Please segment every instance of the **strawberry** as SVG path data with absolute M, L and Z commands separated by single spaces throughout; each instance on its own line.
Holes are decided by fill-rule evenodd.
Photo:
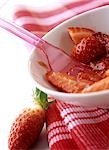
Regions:
M 9 136 L 8 143 L 9 150 L 26 150 L 31 147 L 33 146 L 33 145 L 37 140 L 40 134 L 44 124 L 45 118 L 45 108 L 46 108 L 48 103 L 47 100 L 47 95 L 39 90 L 37 88 L 34 93 L 34 99 L 35 105 L 32 107 L 26 108 L 23 110 L 22 111 L 15 120 L 12 125 L 11 128 Z
M 97 73 L 102 75 L 108 68 L 109 70 L 109 56 L 106 56 L 104 57 L 99 60 L 95 62 L 91 62 L 90 65 L 90 66 L 93 70 L 94 71 Z
M 102 79 L 103 78 L 96 73 L 97 72 L 91 71 L 86 72 L 82 71 L 83 72 L 79 72 L 77 75 L 77 79 L 78 81 L 85 80 L 90 81 L 92 83 L 96 82 Z
M 55 72 L 51 71 L 47 73 L 46 76 L 47 80 L 59 90 L 64 92 L 71 93 L 76 93 L 80 92 L 83 88 L 90 84 L 90 82 L 86 81 L 77 81 L 74 77 L 67 74 L 68 73 Z
M 78 44 L 82 39 L 90 36 L 95 33 L 93 30 L 87 28 L 75 27 L 69 27 L 68 30 L 70 36 L 74 43 L 74 44 Z
M 88 63 L 97 59 L 106 54 L 106 52 L 105 47 L 93 36 L 89 36 L 91 37 L 83 38 L 79 44 L 77 44 L 77 46 L 73 48 L 72 53 L 73 57 L 79 61 L 84 63 Z
M 104 72 L 103 76 L 105 77 L 109 76 L 109 69 L 108 69 Z
M 109 52 L 109 35 L 99 32 L 96 33 L 92 35 L 96 37 L 96 39 L 98 39 L 101 43 L 102 45 L 103 43 L 103 47 L 104 45 L 108 54 Z
M 101 80 L 97 82 L 96 82 L 88 87 L 84 88 L 82 92 L 83 93 L 95 92 L 103 90 L 107 90 L 108 89 L 109 91 L 109 76 L 107 77 L 106 77 Z

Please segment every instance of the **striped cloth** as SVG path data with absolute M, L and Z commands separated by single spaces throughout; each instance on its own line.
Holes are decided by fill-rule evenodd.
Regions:
M 57 25 L 64 21 L 65 20 L 81 13 L 94 8 L 109 4 L 109 0 L 71 0 L 75 2 L 72 2 L 68 0 L 70 2 L 63 3 L 67 0 L 58 0 L 58 2 L 53 4 L 51 10 L 51 5 L 46 6 L 46 10 L 44 6 L 36 8 L 23 5 L 18 5 L 20 6 L 16 7 L 16 10 L 13 17 L 14 21 L 19 25 L 32 32 L 35 34 L 39 35 L 41 37 L 46 34 L 46 33 Z
M 47 114 L 47 129 L 49 146 L 51 150 L 104 150 L 109 149 L 109 112 L 106 110 L 99 108 L 86 108 L 79 106 L 75 106 L 71 104 L 67 104 L 56 100 L 56 102 L 48 109 Z M 16 10 L 13 17 L 14 21 L 19 25 L 32 32 L 35 34 L 39 35 L 41 37 L 45 34 L 50 30 L 60 23 L 69 18 L 91 9 L 105 5 L 109 5 L 109 0 L 68 0 L 66 3 L 66 0 L 58 0 L 56 4 L 55 2 L 51 10 L 51 5 L 46 6 L 46 8 L 44 7 L 30 7 L 25 4 L 26 5 L 19 5 Z
M 67 104 L 60 101 L 56 101 L 48 110 L 47 115 L 47 128 L 48 136 L 49 146 L 51 150 L 108 150 L 109 148 L 109 114 L 108 110 L 104 110 L 101 108 L 88 108 L 77 106 L 75 106 L 71 104 Z

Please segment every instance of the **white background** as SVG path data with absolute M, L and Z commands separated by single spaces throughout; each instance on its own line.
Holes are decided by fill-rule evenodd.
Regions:
M 28 63 L 30 55 L 32 50 L 31 48 L 27 48 L 29 45 L 20 39 L 0 28 L 0 150 L 8 150 L 8 144 L 7 144 L 10 127 L 17 114 L 19 113 L 21 109 L 30 104 L 32 100 L 32 89 L 36 88 L 35 87 L 35 84 L 30 75 L 28 67 Z M 72 0 L 42 0 L 0 0 L 0 16 L 12 20 L 12 15 L 14 11 L 16 8 L 17 4 L 25 4 L 31 7 L 32 5 L 35 9 L 42 10 L 40 9 L 46 10 L 59 7 L 64 3 L 67 3 Z M 43 150 L 47 150 L 48 149 L 47 140 L 45 132 L 45 130 L 43 130 L 39 141 L 33 149 Z M 78 0 L 73 0 L 76 1 Z
M 7 145 L 8 137 L 9 133 L 12 122 L 20 111 L 23 108 L 27 105 L 32 101 L 32 89 L 34 89 L 35 85 L 35 84 L 31 78 L 28 68 L 28 61 L 30 56 L 31 50 L 31 48 L 27 49 L 27 45 L 25 42 L 4 30 L 0 28 L 0 150 L 8 150 L 8 143 Z M 25 1 L 16 0 L 16 4 L 14 0 L 7 1 L 9 2 L 5 3 L 2 3 L 4 2 L 0 0 L 0 11 L 0 15 L 6 18 L 11 19 L 14 8 L 14 6 L 18 3 L 25 3 Z M 34 148 L 34 150 L 37 148 L 39 150 L 44 150 L 48 149 L 47 140 L 46 138 L 45 129 L 41 136 L 39 141 Z M 36 7 L 40 8 L 40 3 L 37 3 Z M 31 0 L 30 0 L 28 4 L 29 6 L 29 3 L 33 1 Z M 28 0 L 26 0 L 27 4 Z

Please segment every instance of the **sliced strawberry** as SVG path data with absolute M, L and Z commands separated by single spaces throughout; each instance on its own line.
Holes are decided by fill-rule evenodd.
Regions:
M 101 75 L 108 69 L 109 69 L 109 56 L 106 56 L 97 61 L 92 63 L 91 61 L 90 66 L 96 73 L 97 73 Z
M 103 77 L 105 77 L 109 76 L 109 69 L 108 69 L 104 72 Z
M 98 32 L 93 35 L 97 38 L 95 39 L 98 39 L 101 43 L 102 45 L 103 43 L 103 47 L 104 45 L 108 54 L 109 52 L 109 35 L 101 33 L 102 32 Z
M 80 81 L 78 82 L 74 77 L 69 75 L 65 73 L 55 72 L 51 71 L 47 73 L 46 76 L 47 80 L 53 85 L 56 87 L 57 87 L 58 90 L 63 91 L 69 93 L 77 93 L 81 91 L 82 89 L 90 84 L 88 81 L 82 81 L 84 82 Z
M 68 30 L 70 36 L 74 43 L 74 44 L 78 44 L 81 40 L 82 39 L 90 36 L 95 33 L 93 30 L 87 28 L 73 27 L 69 27 Z
M 81 71 L 83 72 L 79 72 L 77 75 L 77 79 L 78 81 L 85 80 L 90 81 L 92 83 L 96 82 L 102 79 L 102 77 L 97 74 L 98 73 L 91 71 L 85 72 Z
M 82 93 L 84 93 L 95 92 L 109 89 L 109 76 L 107 77 L 106 77 L 101 80 L 97 82 L 96 82 L 90 86 L 83 89 Z
M 106 50 L 104 46 L 93 36 L 89 36 L 91 37 L 83 38 L 79 44 L 77 44 L 77 46 L 73 48 L 72 53 L 73 57 L 79 61 L 84 63 L 88 63 L 92 61 L 96 60 L 102 56 L 104 56 L 106 54 Z

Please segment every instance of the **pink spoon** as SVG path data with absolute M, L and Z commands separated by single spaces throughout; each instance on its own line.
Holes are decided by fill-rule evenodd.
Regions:
M 74 67 L 75 63 L 76 63 L 77 66 L 77 62 L 73 61 L 71 57 L 66 53 L 62 50 L 42 39 L 28 31 L 17 25 L 16 24 L 6 20 L 2 18 L 0 18 L 0 27 L 10 32 L 19 37 L 25 41 L 31 44 L 44 52 L 45 56 L 46 56 L 50 66 L 50 70 L 51 69 L 54 71 L 63 71 L 63 69 L 66 73 L 70 68 Z M 80 67 L 81 66 L 80 68 L 84 68 L 84 65 L 79 63 Z

